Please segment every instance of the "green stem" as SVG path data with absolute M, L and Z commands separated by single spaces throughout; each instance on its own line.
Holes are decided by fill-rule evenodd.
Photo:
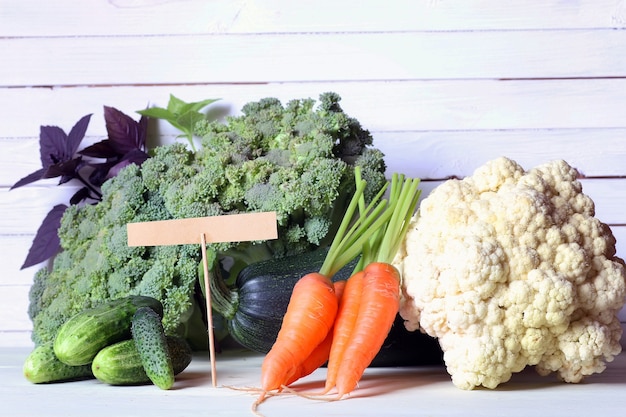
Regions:
M 342 240 L 351 222 L 360 197 L 363 193 L 366 185 L 364 181 L 358 181 L 357 179 L 356 189 L 342 220 L 334 239 L 330 246 L 328 253 L 319 271 L 323 276 L 332 277 L 333 271 L 341 269 L 341 267 L 337 268 L 336 258 L 341 248 Z M 359 167 L 355 167 L 355 171 L 358 171 Z
M 360 167 L 356 166 L 355 171 L 355 177 L 356 189 L 334 238 L 324 262 L 319 272 L 330 278 L 338 271 L 358 256 L 363 253 L 364 244 L 366 248 L 368 240 L 387 222 L 391 212 L 385 209 L 387 205 L 387 200 L 380 200 L 385 191 L 386 186 L 374 197 L 368 206 L 364 209 L 363 194 L 366 183 L 361 177 Z M 361 207 L 361 213 L 351 226 L 356 210 Z
M 363 252 L 364 245 L 369 245 L 368 241 L 380 231 L 378 230 L 388 222 L 391 213 L 388 209 L 386 201 L 381 201 L 372 211 L 368 213 L 364 222 L 360 223 L 353 236 L 349 236 L 350 239 L 344 245 L 345 249 L 337 257 L 336 262 L 340 265 L 344 265 L 348 263 L 357 256 Z
M 237 311 L 239 302 L 238 292 L 228 287 L 222 277 L 218 267 L 217 267 L 208 273 L 210 274 L 209 279 L 208 279 L 210 290 L 212 309 L 219 313 L 227 319 L 232 319 Z M 205 282 L 202 278 L 200 282 Z
M 271 259 L 274 257 L 273 253 L 266 242 L 260 242 L 258 243 L 252 243 L 244 249 L 230 249 L 223 252 L 223 256 L 232 258 L 233 264 L 229 270 L 229 278 L 225 281 L 231 285 L 235 280 L 238 274 L 242 269 L 251 264 Z
M 384 229 L 384 232 L 380 240 L 380 245 L 377 250 L 374 260 L 380 262 L 391 263 L 397 252 L 406 234 L 412 217 L 415 211 L 421 192 L 419 189 L 420 179 L 405 178 L 402 174 L 394 174 L 392 180 L 388 210 L 392 212 L 388 222 Z
M 193 139 L 194 136 L 192 132 L 187 132 L 186 130 L 185 135 L 190 145 L 192 152 L 195 153 L 197 152 Z

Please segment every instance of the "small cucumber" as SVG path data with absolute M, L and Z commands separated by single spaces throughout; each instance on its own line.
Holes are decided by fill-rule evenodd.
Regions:
M 134 341 L 146 374 L 153 383 L 160 388 L 166 390 L 171 388 L 174 383 L 174 372 L 172 363 L 161 318 L 155 311 L 148 307 L 142 307 L 137 310 L 132 319 L 131 329 L 132 337 Z
M 138 308 L 147 306 L 162 315 L 163 307 L 160 301 L 151 297 L 135 295 L 109 301 L 92 308 L 87 309 L 75 315 L 62 325 L 54 341 L 54 351 L 59 360 L 69 365 L 77 366 L 90 364 L 98 352 L 106 346 L 131 337 L 130 329 L 132 318 Z
M 109 346 L 103 349 L 97 354 L 92 363 L 91 368 L 94 376 L 102 382 L 112 385 L 138 385 L 152 382 L 146 373 L 134 340 L 130 339 Z M 174 375 L 177 375 L 187 368 L 192 359 L 192 350 L 187 342 L 183 338 L 167 335 L 167 344 L 172 362 Z
M 93 374 L 89 365 L 73 366 L 68 365 L 60 361 L 54 353 L 53 343 L 49 342 L 35 347 L 28 356 L 25 361 L 23 367 L 23 373 L 27 380 L 36 384 L 44 383 L 61 382 L 82 379 L 93 378 Z

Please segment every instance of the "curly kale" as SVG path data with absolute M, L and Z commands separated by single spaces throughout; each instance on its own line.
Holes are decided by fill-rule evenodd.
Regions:
M 372 147 L 372 136 L 357 120 L 348 116 L 339 105 L 340 97 L 335 93 L 323 93 L 316 108 L 314 99 L 291 100 L 284 107 L 278 99 L 268 98 L 246 104 L 241 115 L 228 118 L 225 123 L 206 122 L 196 127 L 202 136 L 203 148 L 197 153 L 204 166 L 210 166 L 208 175 L 217 175 L 218 179 L 211 183 L 221 188 L 209 191 L 217 196 L 215 200 L 224 212 L 275 211 L 278 217 L 279 239 L 263 243 L 273 257 L 303 252 L 327 244 L 331 240 L 354 188 L 354 165 L 361 165 L 364 178 L 368 180 L 367 199 L 371 198 L 385 183 L 385 166 L 383 153 Z M 245 259 L 246 251 L 242 251 L 242 244 L 237 244 L 234 253 L 235 258 Z M 188 181 L 202 181 L 193 175 Z M 188 199 L 193 199 L 195 195 L 186 193 Z
M 185 333 L 181 327 L 189 318 L 193 310 L 193 295 L 197 277 L 197 265 L 200 259 L 200 249 L 191 245 L 147 247 L 128 247 L 126 226 L 127 222 L 161 220 L 171 218 L 161 198 L 145 188 L 139 166 L 131 165 L 121 170 L 117 177 L 104 183 L 102 190 L 103 200 L 96 205 L 70 206 L 65 212 L 58 232 L 62 250 L 54 259 L 52 269 L 45 268 L 37 272 L 30 293 L 31 303 L 28 311 L 34 324 L 33 339 L 37 344 L 52 340 L 59 325 L 77 312 L 109 300 L 133 294 L 149 295 L 160 300 L 164 303 L 164 327 L 171 333 Z
M 129 165 L 101 186 L 102 201 L 94 205 L 72 206 L 66 210 L 58 232 L 62 250 L 55 258 L 51 268 L 38 271 L 31 289 L 29 313 L 33 322 L 33 340 L 38 344 L 51 340 L 62 322 L 79 311 L 107 300 L 133 294 L 149 295 L 159 299 L 164 305 L 164 327 L 169 333 L 188 334 L 187 324 L 197 307 L 201 255 L 199 245 L 132 247 L 127 246 L 127 223 L 132 222 L 223 215 L 247 212 L 276 211 L 278 221 L 278 240 L 209 244 L 208 252 L 213 268 L 228 257 L 232 262 L 231 274 L 252 262 L 307 252 L 330 243 L 354 189 L 354 166 L 360 166 L 371 196 L 385 184 L 385 165 L 382 152 L 372 147 L 372 137 L 355 119 L 347 116 L 339 106 L 340 97 L 332 92 L 320 95 L 319 105 L 312 99 L 292 100 L 284 106 L 277 99 L 267 98 L 246 104 L 241 115 L 229 117 L 223 122 L 198 122 L 195 131 L 199 133 L 201 146 L 196 152 L 181 143 L 159 146 L 141 166 Z

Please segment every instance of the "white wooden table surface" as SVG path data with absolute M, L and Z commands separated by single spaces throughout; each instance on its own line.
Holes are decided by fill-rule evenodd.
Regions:
M 423 178 L 425 193 L 450 176 L 463 177 L 490 159 L 505 154 L 528 168 L 553 159 L 564 159 L 581 171 L 584 191 L 596 201 L 597 217 L 610 225 L 618 240 L 618 255 L 626 257 L 626 7 L 624 0 L 537 1 L 465 0 L 310 1 L 248 0 L 110 0 L 74 1 L 0 0 L 0 258 L 3 267 L 0 282 L 0 396 L 17 415 L 82 415 L 80 408 L 68 409 L 76 397 L 60 385 L 32 386 L 18 376 L 19 361 L 31 345 L 28 313 L 28 291 L 37 267 L 19 270 L 41 220 L 54 204 L 65 203 L 76 188 L 56 186 L 55 180 L 8 191 L 19 178 L 39 168 L 38 141 L 39 125 L 56 125 L 68 131 L 82 115 L 94 113 L 87 134 L 89 143 L 105 138 L 103 105 L 113 106 L 130 115 L 150 105 L 165 106 L 171 93 L 187 101 L 221 97 L 217 107 L 235 115 L 244 103 L 270 96 L 285 100 L 317 96 L 324 91 L 336 91 L 343 97 L 342 107 L 372 132 L 376 146 L 386 152 L 389 172 L 398 171 Z M 393 388 L 381 396 L 359 399 L 361 415 L 377 415 L 393 406 L 400 415 L 449 415 L 480 410 L 472 415 L 526 415 L 534 411 L 547 415 L 571 415 L 584 408 L 605 416 L 626 405 L 623 394 L 626 363 L 622 355 L 616 368 L 593 379 L 598 383 L 563 387 L 524 375 L 517 384 L 496 392 L 463 392 L 453 389 L 444 373 L 412 370 L 383 375 Z M 92 381 L 74 385 L 95 415 L 143 415 L 144 410 L 176 409 L 176 415 L 192 415 L 216 402 L 223 415 L 243 415 L 249 400 L 240 393 L 221 389 L 217 400 L 198 364 L 182 381 L 190 388 L 163 393 L 148 388 L 102 390 Z M 294 398 L 272 401 L 266 405 L 278 415 L 296 404 L 303 415 L 347 415 L 356 400 L 332 404 L 311 403 Z M 254 383 L 251 362 L 232 361 L 220 366 L 237 365 L 238 372 L 228 383 Z M 175 131 L 159 123 L 150 139 L 154 143 L 172 142 Z M 41 401 L 40 393 L 54 392 Z
M 622 353 L 604 373 L 590 377 L 582 384 L 564 384 L 550 377 L 540 377 L 531 368 L 514 375 L 510 382 L 495 390 L 463 391 L 453 386 L 445 370 L 440 367 L 396 368 L 369 368 L 356 391 L 342 400 L 332 402 L 312 400 L 290 395 L 270 398 L 258 408 L 258 412 L 267 417 L 291 416 L 308 417 L 331 416 L 354 417 L 404 416 L 445 417 L 463 416 L 484 417 L 519 417 L 538 416 L 565 417 L 591 415 L 606 417 L 623 416 L 626 405 L 626 353 Z M 171 390 L 163 391 L 152 385 L 125 387 L 114 387 L 92 380 L 45 385 L 33 385 L 22 378 L 21 363 L 29 350 L 23 348 L 0 348 L 0 396 L 3 408 L 10 417 L 82 417 L 87 414 L 96 417 L 122 417 L 167 416 L 186 417 L 209 416 L 252 416 L 251 405 L 257 399 L 256 394 L 234 389 L 258 387 L 261 356 L 234 352 L 218 356 L 217 367 L 217 387 L 212 387 L 209 362 L 206 356 L 196 356 L 186 370 L 180 374 Z M 292 387 L 300 393 L 317 392 L 323 385 L 325 369 L 320 369 Z

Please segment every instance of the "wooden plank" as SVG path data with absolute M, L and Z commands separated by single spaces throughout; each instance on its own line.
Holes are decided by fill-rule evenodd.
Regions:
M 389 172 L 406 172 L 422 178 L 447 178 L 451 176 L 463 176 L 471 174 L 477 166 L 485 161 L 505 155 L 526 167 L 556 159 L 564 159 L 584 176 L 595 177 L 622 176 L 626 174 L 626 150 L 623 145 L 626 134 L 626 128 L 605 128 L 603 129 L 546 129 L 439 131 L 374 132 L 374 142 L 385 154 Z
M 0 316 L 3 318 L 0 321 L 0 333 L 4 331 L 10 331 L 12 332 L 32 329 L 32 324 L 27 314 L 29 285 L 4 285 L 0 287 Z
M 447 178 L 451 176 L 462 176 L 470 174 L 479 163 L 501 156 L 510 157 L 524 166 L 529 166 L 555 159 L 563 159 L 579 170 L 581 174 L 590 177 L 626 176 L 626 150 L 622 145 L 626 136 L 626 127 L 611 129 L 584 129 L 504 130 L 432 131 L 372 132 L 375 146 L 384 152 L 389 172 L 400 172 L 426 179 Z M 22 177 L 40 168 L 38 138 L 0 138 L 0 186 L 9 187 Z M 102 138 L 88 136 L 82 145 L 86 146 Z M 162 143 L 171 143 L 174 139 L 170 134 L 159 138 Z M 160 123 L 158 131 L 169 131 L 168 126 Z
M 0 279 L 0 293 L 3 285 L 17 286 L 22 285 L 30 286 L 33 281 L 33 277 L 36 271 L 47 265 L 46 262 L 32 267 L 21 270 L 20 268 L 25 259 L 34 237 L 32 234 L 16 235 L 8 235 L 3 231 L 0 235 L 0 253 L 2 257 L 3 273 Z
M 246 102 L 271 95 L 286 100 L 337 90 L 344 98 L 341 105 L 374 133 L 378 145 L 387 153 L 390 168 L 429 179 L 471 173 L 480 163 L 504 153 L 528 167 L 557 156 L 568 160 L 586 175 L 606 178 L 583 179 L 584 190 L 595 200 L 599 219 L 613 224 L 619 256 L 626 257 L 626 182 L 626 177 L 623 114 L 626 86 L 626 35 L 617 29 L 626 27 L 626 2 L 620 0 L 538 1 L 468 0 L 464 1 L 388 0 L 382 14 L 379 2 L 365 1 L 358 4 L 320 0 L 313 2 L 205 0 L 95 0 L 91 2 L 22 0 L 0 0 L 0 51 L 4 64 L 0 69 L 0 90 L 0 214 L 0 251 L 5 268 L 0 280 L 0 346 L 30 345 L 27 311 L 29 286 L 37 267 L 19 270 L 37 228 L 45 214 L 55 203 L 66 202 L 76 188 L 55 186 L 53 181 L 8 192 L 7 186 L 38 167 L 38 130 L 40 124 L 55 124 L 67 130 L 84 114 L 94 112 L 87 139 L 92 142 L 105 137 L 101 106 L 111 104 L 129 113 L 150 104 L 165 105 L 171 92 L 189 101 L 221 96 L 225 99 L 213 110 L 235 112 Z M 152 141 L 169 141 L 176 132 L 167 124 L 158 123 Z M 424 181 L 425 196 L 440 182 Z M 502 78 L 518 78 L 512 81 L 497 81 Z M 626 308 L 620 315 L 626 322 Z
M 0 212 L 5 213 L 0 220 L 0 235 L 34 235 L 46 214 L 56 204 L 67 203 L 71 195 L 77 190 L 77 186 L 66 185 L 58 187 L 39 186 L 35 185 L 4 193 L 0 203 Z M 583 191 L 591 197 L 596 203 L 596 216 L 606 223 L 618 225 L 626 225 L 626 214 L 623 209 L 626 204 L 626 178 L 594 179 L 584 178 L 580 180 L 583 185 Z M 427 196 L 429 192 L 442 182 L 426 180 L 422 181 L 423 197 Z M 412 176 L 410 170 L 402 171 Z M 524 166 L 527 170 L 533 166 Z
M 0 49 L 7 64 L 0 66 L 0 83 L 4 86 L 54 86 L 142 84 L 249 83 L 311 81 L 506 78 L 620 77 L 626 75 L 626 32 L 611 30 L 553 30 L 549 31 L 519 31 L 388 33 L 292 34 L 279 36 L 274 34 L 240 35 L 130 37 L 0 38 Z
M 34 235 L 49 210 L 56 204 L 63 203 L 67 204 L 71 195 L 75 192 L 76 188 L 71 186 L 53 187 L 31 186 L 0 194 L 0 213 L 4 213 L 0 220 L 0 235 Z M 626 178 L 613 178 L 609 179 L 582 179 L 584 190 L 596 203 L 596 214 L 599 219 L 608 224 L 626 225 L 626 213 L 623 209 L 626 205 Z M 440 182 L 437 181 L 423 181 L 424 197 Z
M 224 99 L 210 107 L 217 113 L 237 114 L 245 103 L 267 97 L 275 97 L 285 102 L 297 98 L 318 97 L 321 92 L 334 91 L 342 96 L 341 105 L 349 115 L 358 119 L 364 127 L 375 132 L 430 131 L 451 131 L 573 129 L 612 129 L 626 127 L 622 109 L 625 103 L 626 79 L 546 80 L 449 80 L 394 82 L 390 81 L 370 82 L 305 83 L 185 85 L 57 88 L 16 88 L 0 89 L 0 110 L 3 120 L 0 138 L 12 138 L 8 146 L 21 146 L 14 138 L 39 136 L 39 125 L 57 125 L 67 131 L 85 114 L 93 113 L 87 134 L 95 137 L 104 138 L 106 134 L 103 117 L 103 105 L 113 106 L 138 119 L 135 111 L 150 106 L 166 106 L 171 93 L 188 102 L 216 97 Z M 174 134 L 176 130 L 170 129 L 161 133 Z
M 0 252 L 3 256 L 6 271 L 19 271 L 8 275 L 11 280 L 2 280 L 3 283 L 11 284 L 30 283 L 31 271 L 38 269 L 38 265 L 20 272 L 20 267 L 32 242 L 36 229 L 49 209 L 56 200 L 62 200 L 64 194 L 69 196 L 71 190 L 62 190 L 59 187 L 59 191 L 63 191 L 61 196 L 57 196 L 51 201 L 44 199 L 38 199 L 29 205 L 22 204 L 19 211 L 22 215 L 18 215 L 14 209 L 9 210 L 4 204 L 0 204 L 0 213 L 14 213 L 14 215 L 7 214 L 10 218 L 0 228 Z M 626 259 L 626 223 L 622 208 L 626 203 L 623 190 L 626 185 L 623 180 L 583 180 L 583 191 L 595 199 L 598 212 L 596 216 L 607 223 L 609 215 L 617 226 L 613 226 L 621 253 Z M 423 181 L 421 187 L 424 198 L 442 181 Z M 15 226 L 13 230 L 9 229 L 8 223 Z M 32 201 L 22 196 L 24 202 Z M 24 234 L 10 234 L 19 232 Z
M 0 186 L 6 187 L 10 187 L 23 177 L 41 168 L 41 164 L 38 138 L 26 138 L 22 139 L 8 138 L 0 138 Z
M 71 196 L 78 190 L 78 186 L 73 186 L 68 184 L 67 186 L 53 186 L 31 185 L 18 189 L 10 191 L 2 189 L 0 195 L 0 211 L 3 215 L 0 218 L 0 235 L 18 235 L 27 234 L 34 235 L 48 212 L 57 204 L 68 204 Z M 19 261 L 24 261 L 22 256 Z
M 20 330 L 5 330 L 7 331 L 0 330 L 0 347 L 8 347 L 12 348 L 17 347 L 32 348 L 34 345 L 31 339 L 31 325 L 28 329 Z
M 53 2 L 44 2 L 37 0 L 2 0 L 0 15 L 0 37 L 86 36 L 227 33 L 260 33 L 400 31 L 495 30 L 518 30 L 556 28 L 623 28 L 626 22 L 624 2 L 612 0 L 587 0 L 568 2 L 556 0 L 540 1 L 512 0 L 505 2 L 498 0 L 435 1 L 429 0 L 387 0 L 382 10 L 378 1 L 362 0 L 356 8 L 353 3 L 330 0 L 303 1 L 295 2 L 276 0 L 239 1 L 227 0 L 187 0 L 183 3 L 173 0 L 150 1 L 146 0 L 93 0 L 89 2 L 77 2 L 73 0 L 57 0 Z
M 617 256 L 621 257 L 621 258 L 626 260 L 626 226 L 611 226 L 612 233 L 616 239 Z M 626 316 L 623 317 L 626 319 Z M 626 307 L 625 310 L 626 313 Z
M 626 225 L 626 217 L 624 209 L 626 206 L 626 180 L 621 178 L 613 179 L 580 179 L 583 186 L 583 192 L 591 197 L 595 201 L 596 217 L 605 223 L 610 224 Z

